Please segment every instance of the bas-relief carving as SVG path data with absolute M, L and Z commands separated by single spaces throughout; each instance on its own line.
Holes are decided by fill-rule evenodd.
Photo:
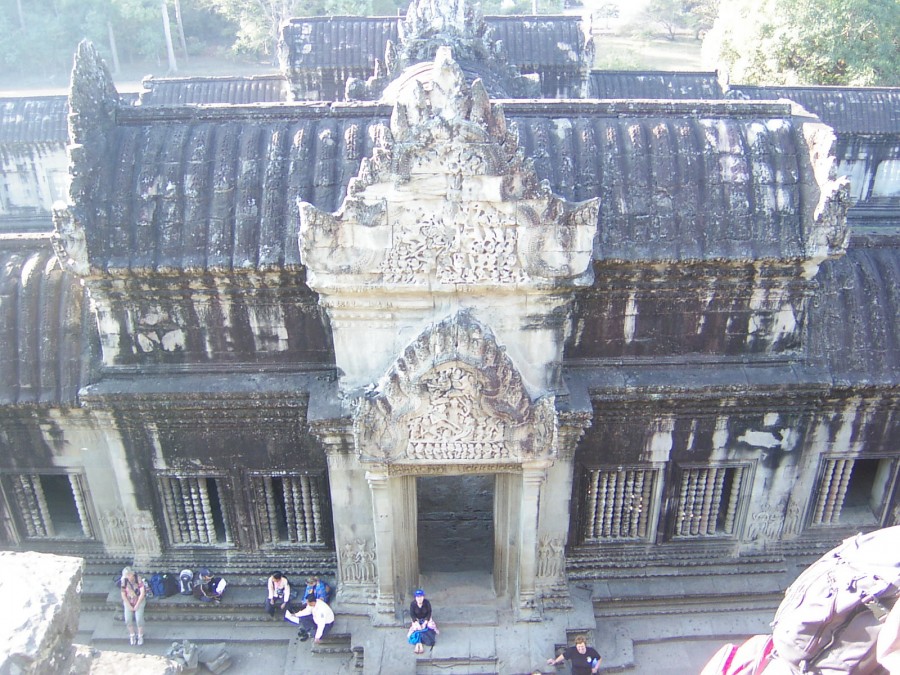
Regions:
M 123 509 L 119 507 L 102 510 L 99 517 L 101 529 L 103 534 L 103 539 L 107 547 L 117 549 L 129 549 L 131 545 L 130 528 L 128 519 Z
M 567 286 L 590 283 L 590 262 L 599 209 L 598 199 L 573 204 L 551 193 L 548 183 L 539 181 L 532 162 L 523 156 L 499 106 L 492 104 L 479 79 L 470 88 L 448 48 L 439 48 L 429 82 L 409 82 L 392 112 L 390 128 L 382 126 L 375 131 L 373 155 L 362 160 L 358 175 L 350 181 L 346 198 L 337 213 L 324 213 L 308 203 L 300 202 L 300 253 L 309 270 L 309 283 L 326 294 L 331 284 L 323 276 L 348 275 L 357 277 L 357 283 L 368 287 L 374 284 L 406 286 L 505 285 L 553 281 Z
M 536 575 L 538 579 L 550 580 L 558 578 L 563 572 L 565 568 L 564 540 L 560 538 L 543 537 L 538 544 L 537 569 Z
M 800 507 L 792 503 L 784 513 L 780 507 L 768 506 L 753 514 L 750 518 L 746 537 L 747 541 L 758 541 L 763 542 L 774 541 L 799 535 L 800 523 Z
M 376 461 L 519 462 L 529 458 L 555 455 L 557 443 L 557 417 L 552 397 L 544 397 L 533 404 L 514 365 L 489 330 L 464 312 L 427 330 L 408 347 L 373 392 L 360 400 L 355 422 L 358 454 Z
M 344 544 L 339 551 L 339 556 L 341 575 L 341 584 L 367 585 L 373 583 L 377 580 L 376 555 L 374 547 L 368 539 L 357 539 Z

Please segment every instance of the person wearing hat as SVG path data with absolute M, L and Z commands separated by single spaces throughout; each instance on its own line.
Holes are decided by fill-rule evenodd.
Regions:
M 123 603 L 124 615 L 124 620 L 129 632 L 131 645 L 143 645 L 144 613 L 147 595 L 145 583 L 130 566 L 123 569 L 119 584 Z
M 408 633 L 408 639 L 414 646 L 414 653 L 424 653 L 424 645 L 434 646 L 434 637 L 438 632 L 432 616 L 432 609 L 430 601 L 426 599 L 424 590 L 418 588 L 414 593 L 414 599 L 410 605 L 411 624 Z
M 286 610 L 284 617 L 286 621 L 297 623 L 300 627 L 298 634 L 302 642 L 309 638 L 309 633 L 315 631 L 314 643 L 319 643 L 330 631 L 333 626 L 335 619 L 334 613 L 328 604 L 323 600 L 316 598 L 315 594 L 311 593 L 305 597 L 306 603 L 305 608 L 296 613 Z
M 219 604 L 227 583 L 222 577 L 213 577 L 208 568 L 201 568 L 198 572 L 198 582 L 194 587 L 194 596 L 204 602 L 210 602 L 214 604 Z

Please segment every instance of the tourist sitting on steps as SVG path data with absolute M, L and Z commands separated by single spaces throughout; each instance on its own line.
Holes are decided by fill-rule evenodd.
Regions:
M 306 641 L 309 637 L 309 633 L 315 630 L 314 642 L 319 643 L 330 631 L 333 626 L 335 615 L 327 603 L 323 600 L 317 599 L 313 593 L 306 596 L 306 607 L 298 612 L 293 614 L 289 609 L 285 611 L 285 620 L 298 624 L 300 628 L 298 635 L 301 641 Z
M 429 600 L 425 598 L 425 592 L 421 589 L 417 589 L 414 593 L 414 599 L 410 605 L 411 624 L 407 636 L 409 642 L 414 645 L 414 653 L 422 654 L 425 646 L 433 647 L 436 641 L 435 637 L 439 632 L 432 617 L 432 608 Z
M 204 602 L 209 602 L 216 605 L 220 603 L 227 583 L 223 578 L 213 576 L 208 568 L 201 568 L 198 573 L 197 583 L 194 585 L 193 592 L 194 597 Z
M 283 610 L 287 609 L 288 603 L 290 601 L 291 589 L 288 579 L 279 571 L 274 571 L 267 580 L 268 595 L 264 606 L 267 613 L 274 619 L 276 606 Z
M 309 594 L 314 594 L 318 600 L 323 600 L 327 603 L 331 602 L 333 590 L 331 586 L 317 576 L 311 576 L 307 578 L 306 587 L 302 597 L 306 598 Z

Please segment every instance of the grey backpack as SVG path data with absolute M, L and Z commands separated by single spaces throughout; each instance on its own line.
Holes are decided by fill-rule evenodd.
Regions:
M 857 675 L 882 672 L 875 659 L 875 644 L 880 627 L 900 593 L 900 525 L 849 538 L 808 567 L 788 589 L 773 622 L 773 637 L 776 659 L 790 664 L 794 672 L 827 675 L 850 673 Z

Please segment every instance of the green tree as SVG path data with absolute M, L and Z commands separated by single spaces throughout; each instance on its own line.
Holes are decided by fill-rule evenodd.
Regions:
M 650 0 L 638 15 L 634 31 L 638 35 L 650 36 L 661 32 L 669 40 L 674 41 L 677 35 L 689 32 L 693 34 L 696 39 L 700 39 L 711 27 L 717 11 L 718 0 Z
M 256 53 L 274 58 L 277 52 L 281 24 L 289 18 L 303 16 L 350 15 L 364 16 L 372 14 L 372 0 L 205 0 L 207 6 L 235 24 L 238 28 L 233 48 L 235 52 Z
M 900 85 L 900 3 L 896 0 L 722 0 L 719 14 L 703 45 L 703 58 L 707 67 L 727 67 L 732 81 L 751 84 L 893 86 Z

